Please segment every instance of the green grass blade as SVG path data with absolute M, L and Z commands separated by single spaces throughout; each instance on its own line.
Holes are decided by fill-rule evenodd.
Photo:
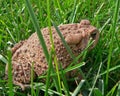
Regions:
M 56 0 L 58 8 L 59 8 L 60 12 L 62 12 L 62 10 L 60 4 L 60 0 Z
M 92 96 L 92 93 L 96 83 L 98 78 L 99 78 L 100 71 L 103 63 L 101 63 L 98 70 L 97 74 L 92 87 L 90 92 L 88 96 Z
M 64 96 L 64 95 L 54 90 L 50 89 L 48 89 L 48 92 L 49 96 L 51 96 L 56 95 L 54 96 L 58 95 L 56 96 L 62 96 L 60 95 Z M 38 89 L 40 89 L 45 92 L 46 92 L 46 86 L 42 83 L 37 83 L 36 85 L 35 83 L 35 87 Z
M 112 53 L 114 44 L 114 40 L 116 40 L 114 38 L 115 36 L 116 24 L 118 16 L 119 6 L 119 4 L 120 0 L 117 0 L 116 3 L 116 4 L 113 17 L 112 26 L 110 30 L 111 34 L 111 38 L 109 52 L 107 64 L 107 69 L 106 80 L 105 84 L 106 82 L 106 87 L 107 89 L 109 75 L 109 70 L 111 62 Z
M 6 64 L 8 63 L 7 59 L 0 54 L 0 60 Z
M 53 40 L 51 27 L 50 16 L 50 3 L 49 5 L 50 1 L 48 0 L 47 1 L 47 9 L 48 21 L 48 25 L 50 36 L 50 41 L 52 45 L 53 50 L 54 49 L 54 45 Z
M 62 34 L 56 24 L 51 20 L 52 23 L 56 30 L 62 41 L 64 46 L 65 46 L 68 52 L 73 59 L 74 57 L 74 56 L 70 48 L 63 37 Z
M 34 62 L 32 62 L 31 71 L 31 94 L 32 96 L 36 96 L 35 91 L 33 86 L 34 74 L 35 76 L 34 71 Z
M 72 96 L 77 96 L 77 95 L 80 91 L 80 90 L 83 85 L 85 81 L 86 80 L 81 80 L 81 81 L 73 93 Z
M 82 2 L 78 3 L 75 7 L 75 11 L 74 9 L 73 13 L 74 11 L 71 23 L 74 23 L 77 11 L 78 11 L 79 6 L 81 3 Z
M 106 20 L 106 21 L 100 29 L 100 32 L 102 32 L 104 28 L 108 25 L 111 19 L 112 18 L 108 18 L 108 20 Z
M 107 96 L 114 96 L 113 93 L 114 95 L 116 88 L 117 90 L 118 84 L 118 83 L 116 83 L 113 87 L 106 95 Z
M 102 95 L 101 91 L 97 88 L 94 88 L 93 93 L 94 91 L 94 96 L 103 96 L 105 95 Z
M 85 62 L 80 62 L 82 63 L 79 63 L 73 66 L 69 67 L 68 67 L 64 70 L 65 72 L 66 73 L 73 70 L 77 69 L 85 65 Z
M 120 96 L 120 81 L 118 84 L 117 95 L 115 96 Z
M 32 20 L 32 22 L 37 33 L 39 39 L 44 53 L 47 60 L 48 63 L 49 61 L 49 54 L 45 43 L 44 39 L 40 30 L 40 27 L 37 21 L 37 19 L 35 15 L 31 6 L 31 4 L 29 0 L 24 0 L 26 1 L 26 5 L 27 7 Z
M 11 61 L 12 56 L 12 52 L 9 50 L 8 51 L 8 82 L 9 92 L 9 96 L 14 96 L 13 86 L 13 82 L 12 71 L 12 62 L 11 64 L 12 59 Z
M 65 74 L 66 73 L 70 71 L 74 70 L 81 67 L 85 65 L 85 64 L 86 63 L 82 62 L 77 64 L 76 65 L 70 66 L 63 70 Z M 53 71 L 52 74 L 49 76 L 53 77 L 56 77 L 57 74 L 54 72 L 54 70 L 51 71 Z M 46 76 L 41 76 L 38 78 L 46 78 Z M 63 73 L 60 72 L 59 74 L 61 75 Z
M 103 96 L 104 96 L 104 81 L 100 79 L 99 78 L 98 84 L 98 88 L 101 92 Z
M 52 67 L 51 69 L 52 65 L 52 55 L 53 53 L 51 49 L 49 58 L 48 69 L 47 75 L 46 79 L 47 77 L 46 82 L 46 87 L 45 96 L 48 96 L 48 90 L 50 83 L 50 77 L 51 71 Z
M 75 11 L 77 2 L 77 0 L 74 0 L 74 3 L 71 15 L 70 22 L 73 23 L 75 15 Z
M 54 43 L 52 35 L 51 25 L 50 18 L 50 2 L 51 1 L 47 0 L 47 7 L 48 21 L 48 25 L 50 36 L 50 41 L 52 46 L 51 47 L 52 50 L 54 54 L 53 55 L 54 61 L 53 59 L 55 66 L 55 70 L 56 68 L 55 72 L 57 73 L 57 78 L 55 77 L 53 77 L 54 82 L 56 86 L 55 86 L 58 92 L 60 92 L 61 95 L 62 93 L 61 88 L 61 84 L 60 80 L 59 71 L 58 64 L 57 57 L 55 53 Z M 51 69 L 53 66 L 49 67 Z M 52 60 L 52 58 L 50 59 Z M 50 62 L 52 63 L 52 61 Z M 47 95 L 46 93 L 45 95 Z M 54 70 L 54 69 L 53 68 L 53 70 Z M 52 72 L 53 72 L 53 71 L 52 70 Z M 56 80 L 57 80 L 57 81 L 56 82 Z M 49 69 L 48 69 L 48 70 L 49 70 Z
M 15 39 L 12 34 L 8 28 L 6 28 L 6 29 L 10 35 L 12 39 L 14 42 L 15 43 L 16 43 Z
M 108 70 L 105 71 L 100 74 L 100 76 L 105 75 L 109 70 L 109 73 L 116 70 L 120 68 L 120 65 L 116 65 L 118 66 L 113 67 Z
M 61 77 L 63 82 L 62 86 L 63 84 L 64 91 L 66 95 L 66 96 L 70 96 L 68 84 L 66 79 L 64 70 L 62 68 L 62 64 L 60 64 L 60 69 L 62 69 L 61 72 Z
M 62 95 L 61 86 L 60 76 L 59 69 L 57 60 L 57 56 L 55 54 L 54 59 L 55 67 L 57 76 L 58 84 L 57 82 L 58 86 L 57 84 L 58 87 L 56 87 L 60 90 L 58 90 Z M 62 96 L 61 94 L 60 96 Z

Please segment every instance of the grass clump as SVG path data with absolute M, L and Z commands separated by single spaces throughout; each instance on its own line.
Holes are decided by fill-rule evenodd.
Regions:
M 119 80 L 120 76 L 119 74 L 120 70 L 120 43 L 120 13 L 120 0 L 99 0 L 101 1 L 94 0 L 94 3 L 90 0 L 49 0 L 45 1 L 31 0 L 32 1 L 26 0 L 23 2 L 22 0 L 18 0 L 15 2 L 12 0 L 9 1 L 5 0 L 1 0 L 0 5 L 0 63 L 0 95 L 8 95 L 12 96 L 15 95 L 21 96 L 19 95 L 25 95 L 29 94 L 39 96 L 44 94 L 46 96 L 58 95 L 63 96 L 76 96 L 81 93 L 84 96 L 119 96 L 120 84 Z M 46 78 L 46 83 L 39 83 L 31 81 L 32 88 L 30 93 L 29 89 L 24 92 L 22 92 L 17 86 L 13 87 L 12 82 L 11 68 L 9 70 L 9 81 L 7 85 L 6 82 L 3 78 L 4 78 L 5 68 L 7 61 L 11 67 L 10 52 L 9 55 L 6 50 L 10 47 L 12 47 L 15 43 L 25 39 L 29 37 L 35 31 L 37 32 L 39 39 L 44 51 L 49 68 L 47 74 L 38 78 L 38 79 L 42 78 Z M 74 59 L 72 63 L 75 63 L 76 65 L 71 66 L 66 69 L 58 71 L 58 63 L 55 52 L 54 47 L 51 28 L 52 24 L 56 28 L 58 33 L 61 37 L 59 30 L 56 25 L 63 24 L 78 22 L 83 19 L 89 19 L 93 25 L 97 27 L 100 31 L 100 39 L 97 45 L 94 49 L 87 53 L 87 49 L 77 57 L 74 57 L 69 48 L 64 41 L 64 39 L 62 39 L 67 50 L 71 55 L 72 58 Z M 76 69 L 80 69 L 80 72 L 83 76 L 83 80 L 76 86 L 70 86 L 69 82 L 65 77 L 65 73 L 69 71 Z M 52 45 L 50 53 L 48 52 L 44 39 L 39 29 L 45 27 L 48 26 L 50 31 L 50 36 Z M 84 57 L 81 63 L 76 61 L 82 56 Z M 54 62 L 56 67 L 55 70 L 52 65 L 52 62 Z M 50 82 L 51 76 L 53 81 L 54 82 Z M 69 79 L 74 79 L 73 77 Z M 34 61 L 33 64 L 34 66 Z

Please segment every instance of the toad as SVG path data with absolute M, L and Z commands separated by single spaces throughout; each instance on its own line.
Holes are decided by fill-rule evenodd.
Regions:
M 15 85 L 19 85 L 24 91 L 25 87 L 24 84 L 29 84 L 31 79 L 31 72 L 32 64 L 34 61 L 34 67 L 33 65 L 34 73 L 37 75 L 35 76 L 40 76 L 44 73 L 45 73 L 48 68 L 48 63 L 47 65 L 46 59 L 41 46 L 36 32 L 35 32 L 26 40 L 20 42 L 15 45 L 12 49 L 12 66 L 13 82 Z M 94 40 L 94 42 L 90 47 L 90 49 L 95 48 L 93 47 L 97 44 L 99 37 L 99 32 L 96 27 L 95 27 L 91 25 L 89 20 L 81 20 L 81 22 L 79 23 L 70 24 L 66 24 L 58 26 L 58 27 L 62 34 L 66 42 L 69 46 L 75 56 L 77 56 L 86 48 L 90 38 Z M 60 37 L 59 36 L 54 27 L 51 27 L 55 49 L 58 61 L 59 62 L 61 63 L 63 68 L 66 68 L 72 61 L 72 59 L 63 44 Z M 51 46 L 49 32 L 49 28 L 43 28 L 41 31 L 45 40 L 48 51 L 50 51 Z M 6 64 L 6 75 L 8 67 Z

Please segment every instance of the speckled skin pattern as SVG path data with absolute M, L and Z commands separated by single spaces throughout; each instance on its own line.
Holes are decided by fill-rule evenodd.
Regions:
M 48 66 L 41 46 L 38 38 L 36 32 L 35 32 L 26 40 L 20 42 L 15 45 L 12 49 L 12 68 L 13 78 L 13 82 L 15 85 L 19 85 L 24 91 L 24 85 L 30 83 L 31 71 L 31 67 L 34 61 L 34 74 L 35 72 L 36 76 L 39 76 L 44 73 L 45 73 L 48 68 Z M 99 34 L 98 29 L 93 26 L 92 26 L 88 20 L 83 20 L 79 23 L 71 24 L 67 24 L 58 26 L 65 40 L 71 49 L 74 55 L 77 56 L 85 49 L 91 37 L 94 41 L 95 40 L 91 47 L 90 46 L 91 50 L 96 44 L 98 42 Z M 63 68 L 66 68 L 72 61 L 69 54 L 63 44 L 61 40 L 54 27 L 51 27 L 53 33 L 52 33 L 54 41 L 57 58 L 59 62 L 61 62 Z M 44 28 L 41 30 L 47 46 L 48 50 L 49 52 L 51 47 L 50 41 L 50 38 L 48 28 Z M 8 68 L 6 65 L 6 73 L 7 75 L 7 70 Z

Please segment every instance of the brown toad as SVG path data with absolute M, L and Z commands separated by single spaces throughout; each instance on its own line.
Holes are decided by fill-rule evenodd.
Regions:
M 19 85 L 24 91 L 24 85 L 30 83 L 31 72 L 31 68 L 33 61 L 34 63 L 34 73 L 38 76 L 42 75 L 47 69 L 48 67 L 43 51 L 41 45 L 40 45 L 38 37 L 36 33 L 34 33 L 27 39 L 29 40 L 22 41 L 14 46 L 12 49 L 12 68 L 13 78 L 13 82 L 15 85 Z M 95 46 L 99 38 L 99 33 L 97 29 L 93 26 L 92 26 L 88 20 L 83 20 L 79 23 L 73 24 L 67 24 L 58 26 L 65 40 L 71 49 L 73 54 L 76 56 L 78 56 L 86 47 L 91 37 L 94 41 L 90 48 L 91 49 Z M 64 46 L 61 40 L 54 27 L 51 27 L 53 33 L 52 33 L 54 41 L 57 58 L 59 62 L 61 62 L 63 68 L 66 68 L 72 61 L 72 59 Z M 41 32 L 42 32 L 44 38 L 48 49 L 49 52 L 51 47 L 50 41 L 50 38 L 48 28 L 43 28 Z M 7 73 L 7 69 L 8 69 L 6 65 L 6 75 Z

